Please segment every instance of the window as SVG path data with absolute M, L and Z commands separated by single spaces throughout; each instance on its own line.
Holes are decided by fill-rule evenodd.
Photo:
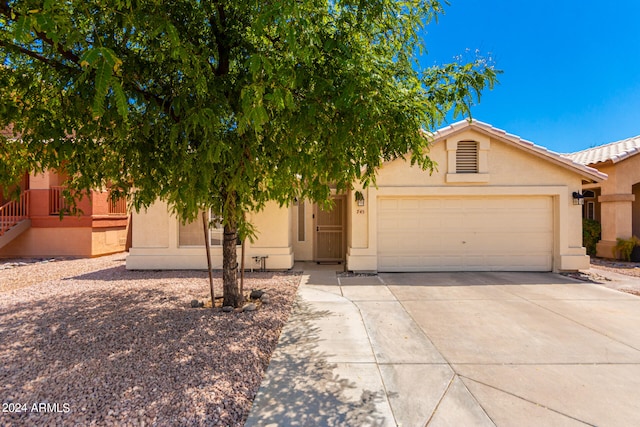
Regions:
M 202 216 L 201 212 L 195 221 L 188 223 L 179 222 L 178 230 L 179 238 L 179 246 L 204 246 L 203 231 Z M 222 246 L 224 237 L 224 230 L 219 217 L 212 216 L 210 223 L 209 232 L 210 246 Z M 240 239 L 238 237 L 236 244 L 241 245 Z
M 478 164 L 478 143 L 474 141 L 459 141 L 457 145 L 456 156 L 456 173 L 479 173 Z
M 209 234 L 211 246 L 222 246 L 224 237 L 224 229 L 221 223 L 221 218 L 214 216 L 210 216 L 211 221 L 210 222 Z
M 595 202 L 591 201 L 588 201 L 586 205 L 586 218 L 588 219 L 595 220 Z
M 298 206 L 298 224 L 297 222 L 298 230 L 298 241 L 303 242 L 305 241 L 305 204 L 304 200 L 300 200 Z

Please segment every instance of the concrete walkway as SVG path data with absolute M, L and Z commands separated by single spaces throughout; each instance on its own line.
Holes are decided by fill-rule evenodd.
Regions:
M 520 273 L 421 273 L 337 278 L 334 270 L 305 271 L 293 312 L 282 334 L 245 426 L 418 426 L 635 425 L 640 418 L 637 394 L 640 389 L 640 298 L 596 285 L 582 283 L 554 274 Z

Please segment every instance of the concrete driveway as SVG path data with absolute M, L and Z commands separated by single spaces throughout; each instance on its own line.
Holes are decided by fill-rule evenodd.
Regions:
M 274 353 L 246 425 L 442 426 L 493 425 L 501 426 L 580 425 L 637 425 L 640 415 L 640 297 L 546 273 L 414 273 L 338 278 L 333 271 L 308 271 L 304 277 L 295 306 Z

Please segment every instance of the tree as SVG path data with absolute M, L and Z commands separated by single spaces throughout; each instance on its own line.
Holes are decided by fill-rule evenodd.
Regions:
M 343 192 L 359 180 L 366 185 L 375 183 L 375 170 L 382 162 L 410 153 L 411 161 L 428 170 L 434 166 L 428 155 L 428 139 L 419 129 L 434 130 L 449 112 L 466 115 L 482 90 L 495 84 L 496 71 L 481 59 L 420 69 L 415 55 L 423 48 L 418 32 L 442 12 L 441 2 L 432 0 L 295 0 L 272 1 L 96 0 L 70 1 L 0 0 L 0 127 L 10 125 L 21 134 L 21 144 L 0 141 L 0 154 L 9 164 L 19 158 L 32 169 L 61 168 L 71 177 L 67 185 L 76 191 L 110 184 L 116 196 L 129 192 L 137 210 L 163 198 L 181 219 L 192 220 L 206 207 L 222 219 L 224 227 L 224 304 L 237 306 L 241 301 L 236 278 L 236 238 L 255 234 L 243 213 L 260 210 L 269 199 L 285 205 L 295 197 L 327 203 L 331 186 Z M 0 182 L 7 184 L 15 178 L 8 167 L 0 170 Z

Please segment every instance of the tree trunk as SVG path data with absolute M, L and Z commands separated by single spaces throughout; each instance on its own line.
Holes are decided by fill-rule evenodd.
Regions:
M 230 215 L 226 219 L 228 224 L 224 226 L 223 253 L 223 305 L 228 306 L 239 307 L 243 302 L 243 297 L 239 290 L 237 278 L 237 272 L 238 268 L 236 247 L 237 237 L 237 222 L 233 214 L 233 209 L 230 209 Z

